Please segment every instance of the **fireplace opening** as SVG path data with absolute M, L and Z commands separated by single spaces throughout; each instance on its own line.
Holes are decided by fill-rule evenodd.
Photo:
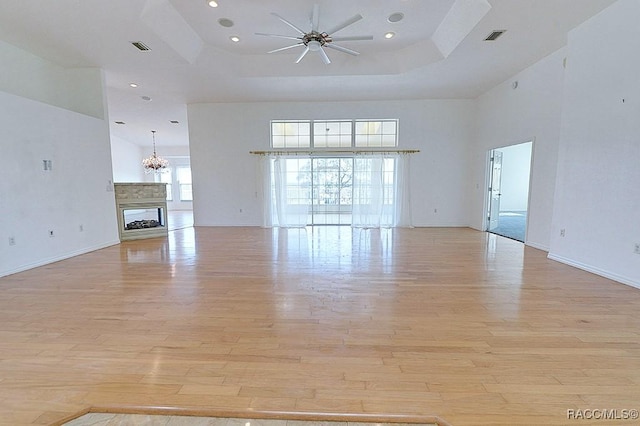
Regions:
M 124 231 L 147 229 L 151 228 L 164 227 L 164 214 L 162 206 L 157 208 L 141 209 L 122 209 L 124 227 Z

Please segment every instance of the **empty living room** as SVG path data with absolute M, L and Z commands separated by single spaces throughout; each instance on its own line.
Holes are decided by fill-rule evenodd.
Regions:
M 358 426 L 392 424 L 455 426 L 501 425 L 638 424 L 640 403 L 640 119 L 638 0 L 269 1 L 114 0 L 110 1 L 0 2 L 0 157 L 5 161 L 0 188 L 0 425 L 151 425 Z M 516 209 L 501 195 L 516 184 L 491 153 L 526 142 L 530 153 L 523 168 L 528 188 Z M 499 226 L 501 207 L 526 214 L 523 242 L 489 232 Z

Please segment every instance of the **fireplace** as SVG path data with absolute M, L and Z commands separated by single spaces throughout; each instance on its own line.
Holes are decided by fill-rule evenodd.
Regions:
M 168 235 L 167 222 L 166 184 L 162 183 L 114 183 L 118 220 L 120 241 L 148 238 L 163 237 Z

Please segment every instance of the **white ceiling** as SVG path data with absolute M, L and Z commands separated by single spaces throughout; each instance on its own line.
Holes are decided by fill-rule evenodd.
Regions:
M 336 101 L 439 98 L 474 98 L 566 44 L 567 32 L 611 4 L 613 0 L 219 0 L 217 9 L 210 7 L 205 0 L 0 0 L 0 39 L 66 67 L 99 67 L 105 70 L 112 134 L 141 145 L 150 145 L 150 130 L 156 129 L 157 145 L 184 145 L 188 143 L 186 104 L 201 102 L 284 101 Z M 319 6 L 319 29 L 325 31 L 360 13 L 364 18 L 342 30 L 335 36 L 372 35 L 372 41 L 347 41 L 334 43 L 362 53 L 354 56 L 326 48 L 332 63 L 327 65 L 312 51 L 298 64 L 294 63 L 303 48 L 299 47 L 271 54 L 265 52 L 296 43 L 289 39 L 259 36 L 256 32 L 297 36 L 296 31 L 271 14 L 276 13 L 305 31 L 310 28 L 309 18 L 316 2 Z M 488 42 L 483 39 L 493 30 L 508 30 L 498 41 Z M 132 41 L 141 41 L 152 49 L 143 53 L 131 45 Z M 401 22 L 391 23 L 387 18 L 396 11 L 405 14 Z M 224 27 L 217 22 L 224 17 L 234 22 L 233 27 Z M 391 40 L 383 37 L 388 30 L 397 33 Z M 232 34 L 241 38 L 237 44 L 229 40 Z M 139 85 L 135 90 L 128 85 L 133 82 Z

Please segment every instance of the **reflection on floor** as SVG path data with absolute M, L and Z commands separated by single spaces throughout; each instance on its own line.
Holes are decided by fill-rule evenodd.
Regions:
M 193 218 L 193 211 L 189 210 L 170 210 L 167 212 L 168 230 L 171 231 L 191 227 L 192 227 L 194 223 Z
M 499 235 L 519 241 L 524 242 L 525 240 L 526 224 L 526 219 L 527 211 L 500 211 L 499 216 L 498 227 L 490 230 L 490 232 Z
M 91 413 L 64 424 L 67 426 L 135 426 L 139 425 L 152 426 L 325 426 L 329 425 L 336 426 L 380 426 L 393 425 L 389 423 L 364 423 L 342 422 L 274 420 L 228 418 L 202 417 L 174 416 L 137 415 Z M 437 426 L 435 423 L 423 424 L 412 424 L 412 426 Z M 406 424 L 398 423 L 394 423 L 393 426 L 401 426 Z

